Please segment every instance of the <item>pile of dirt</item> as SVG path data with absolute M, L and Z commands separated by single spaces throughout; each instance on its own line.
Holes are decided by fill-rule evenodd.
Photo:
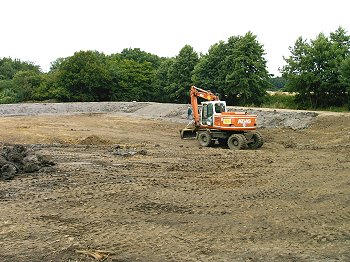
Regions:
M 0 150 L 0 180 L 8 180 L 13 179 L 16 175 L 26 173 L 31 173 L 36 172 L 40 170 L 45 167 L 50 167 L 56 165 L 44 156 L 35 153 L 34 150 L 29 149 L 25 146 L 20 144 L 11 145 L 3 146 Z
M 85 145 L 106 145 L 111 144 L 111 142 L 107 140 L 103 139 L 96 135 L 91 135 L 79 141 L 78 140 L 78 144 Z

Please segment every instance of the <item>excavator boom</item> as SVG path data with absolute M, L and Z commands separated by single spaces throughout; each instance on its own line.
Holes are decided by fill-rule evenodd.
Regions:
M 219 97 L 211 92 L 194 86 L 191 86 L 190 90 L 191 106 L 192 104 L 194 123 L 195 121 L 195 126 L 200 126 L 200 119 L 198 107 L 198 99 L 196 98 L 200 97 L 209 101 L 219 101 Z

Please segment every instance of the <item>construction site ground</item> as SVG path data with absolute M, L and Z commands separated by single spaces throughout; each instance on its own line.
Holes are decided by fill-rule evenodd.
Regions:
M 83 110 L 84 104 L 39 105 L 35 104 L 0 106 L 0 147 L 10 144 L 22 144 L 51 159 L 56 165 L 50 168 L 27 174 L 19 174 L 11 180 L 0 180 L 0 261 L 153 261 L 350 261 L 350 113 L 302 112 L 259 110 L 262 121 L 259 130 L 265 139 L 263 147 L 258 150 L 232 150 L 218 146 L 201 148 L 196 140 L 181 140 L 178 131 L 186 125 L 186 105 L 139 103 L 116 104 L 118 108 L 96 103 Z

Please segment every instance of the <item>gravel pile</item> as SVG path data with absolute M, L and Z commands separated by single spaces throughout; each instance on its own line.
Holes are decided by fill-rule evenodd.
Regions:
M 241 108 L 229 107 L 229 111 L 234 111 L 247 112 L 248 114 L 252 114 L 257 115 L 258 127 L 263 128 L 290 128 L 294 130 L 308 128 L 316 119 L 318 115 L 317 113 L 308 111 L 284 110 L 264 109 L 257 109 Z
M 39 171 L 46 167 L 50 167 L 54 165 L 54 163 L 43 156 L 34 152 L 34 150 L 30 149 L 23 145 L 17 144 L 15 145 L 4 146 L 0 148 L 0 180 L 8 180 L 12 179 L 17 175 L 25 173 L 31 173 Z
M 164 120 L 182 123 L 187 123 L 187 104 L 181 104 L 159 103 L 149 102 L 79 102 L 75 103 L 34 103 L 12 104 L 6 104 L 0 105 L 0 116 L 20 116 L 43 115 L 54 115 L 92 113 L 97 113 L 116 114 L 147 118 Z M 264 109 L 256 108 L 243 108 L 230 106 L 227 110 L 231 111 L 246 112 L 250 114 L 256 114 L 258 118 L 258 128 L 280 128 L 303 129 L 309 127 L 316 119 L 317 113 L 305 111 Z

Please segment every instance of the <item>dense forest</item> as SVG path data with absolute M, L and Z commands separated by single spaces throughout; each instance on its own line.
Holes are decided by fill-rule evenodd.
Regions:
M 328 36 L 321 33 L 314 39 L 308 40 L 299 37 L 290 49 L 290 56 L 284 58 L 286 65 L 280 69 L 282 76 L 274 77 L 267 72 L 265 53 L 263 46 L 252 32 L 248 32 L 243 36 L 233 36 L 226 40 L 213 44 L 205 54 L 199 54 L 189 45 L 185 45 L 175 57 L 162 57 L 134 48 L 126 48 L 122 52 L 109 55 L 96 51 L 80 51 L 69 57 L 59 58 L 52 62 L 49 72 L 43 72 L 38 65 L 12 58 L 0 58 L 0 103 L 14 103 L 28 101 L 54 101 L 58 102 L 75 101 L 145 101 L 181 103 L 189 103 L 188 90 L 191 85 L 196 85 L 217 93 L 231 105 L 261 105 L 268 101 L 267 90 L 285 90 L 297 93 L 292 99 L 298 108 L 320 108 L 350 106 L 350 37 L 344 29 L 340 27 Z

